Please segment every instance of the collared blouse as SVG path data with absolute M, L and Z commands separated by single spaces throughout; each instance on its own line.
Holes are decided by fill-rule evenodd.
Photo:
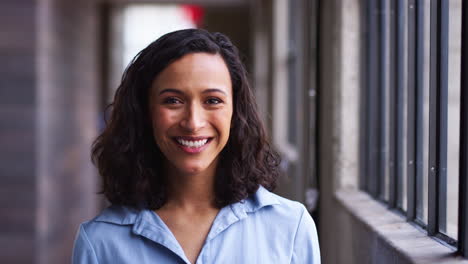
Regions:
M 304 206 L 300 203 L 288 200 L 270 192 L 261 186 L 256 193 L 249 198 L 240 202 L 223 207 L 216 217 L 212 225 L 195 264 L 220 263 L 224 264 L 271 263 L 295 263 L 320 264 L 319 246 L 316 228 L 312 218 Z M 103 211 L 100 215 L 90 221 L 81 224 L 78 230 L 73 251 L 72 263 L 77 264 L 111 264 L 136 263 L 140 264 L 153 263 L 169 264 L 176 263 L 190 263 L 176 239 L 167 226 L 155 212 L 150 210 L 136 210 L 128 207 L 118 206 L 111 206 Z

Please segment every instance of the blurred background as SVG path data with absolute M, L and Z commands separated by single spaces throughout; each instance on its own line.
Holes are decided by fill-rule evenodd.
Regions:
M 350 192 L 369 191 L 363 181 L 363 159 L 366 137 L 363 129 L 366 123 L 368 77 L 369 39 L 372 0 L 197 0 L 193 1 L 173 0 L 80 0 L 0 0 L 0 149 L 0 243 L 0 263 L 69 263 L 75 234 L 80 223 L 92 218 L 108 204 L 99 192 L 99 177 L 90 160 L 90 146 L 104 126 L 104 108 L 111 102 L 124 70 L 135 55 L 150 43 L 167 32 L 187 28 L 201 28 L 226 34 L 239 49 L 250 74 L 262 117 L 275 146 L 283 155 L 282 168 L 284 173 L 276 193 L 305 204 L 317 224 L 320 238 L 323 263 L 400 263 L 398 251 L 389 249 L 375 229 L 362 224 L 362 220 L 345 201 L 354 197 Z M 458 171 L 458 151 L 460 116 L 459 88 L 460 68 L 450 66 L 449 128 L 449 167 Z M 452 13 L 450 43 L 450 65 L 458 65 L 460 61 L 461 0 L 449 2 Z M 447 226 L 450 237 L 457 238 L 458 172 L 448 178 Z M 391 164 L 383 172 L 381 205 L 387 206 L 389 199 Z M 391 1 L 379 0 L 382 8 L 392 17 Z M 427 178 L 421 185 L 421 197 L 427 200 Z M 420 208 L 422 218 L 427 217 L 427 203 Z M 388 153 L 389 133 L 381 151 Z M 427 93 L 425 99 L 425 112 L 429 114 L 429 98 Z M 406 204 L 406 188 L 401 197 L 402 204 Z M 390 29 L 382 28 L 382 34 L 391 34 Z M 389 84 L 391 78 L 386 75 L 381 79 Z M 409 6 L 414 1 L 404 0 L 404 4 Z M 405 214 L 407 207 L 402 205 L 401 211 Z M 429 39 L 429 26 L 425 36 Z M 424 78 L 430 78 L 427 70 Z

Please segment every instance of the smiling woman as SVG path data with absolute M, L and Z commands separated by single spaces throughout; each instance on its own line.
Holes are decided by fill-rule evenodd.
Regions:
M 81 225 L 76 238 L 72 263 L 321 263 L 316 229 L 313 220 L 303 205 L 280 197 L 270 192 L 274 189 L 279 172 L 279 156 L 271 147 L 259 118 L 253 93 L 247 80 L 247 74 L 236 49 L 225 35 L 198 29 L 177 31 L 164 35 L 139 53 L 126 70 L 113 102 L 111 117 L 104 131 L 94 142 L 92 156 L 102 178 L 102 192 L 112 205 L 95 218 Z

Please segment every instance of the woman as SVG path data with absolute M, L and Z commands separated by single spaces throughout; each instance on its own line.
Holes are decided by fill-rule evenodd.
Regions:
M 318 241 L 314 222 L 302 204 L 279 197 L 269 191 L 274 189 L 278 173 L 279 157 L 269 144 L 257 112 L 256 104 L 237 50 L 226 36 L 197 29 L 187 29 L 166 34 L 139 53 L 126 71 L 115 96 L 110 119 L 105 130 L 94 142 L 92 156 L 102 178 L 103 192 L 112 205 L 95 218 L 81 225 L 76 238 L 72 263 L 320 263 Z

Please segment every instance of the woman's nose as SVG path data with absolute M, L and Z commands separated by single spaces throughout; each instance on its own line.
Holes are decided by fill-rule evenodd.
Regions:
M 202 107 L 196 104 L 190 104 L 185 111 L 184 116 L 180 123 L 180 126 L 184 129 L 191 133 L 197 132 L 198 131 L 205 126 L 205 121 L 204 112 Z

